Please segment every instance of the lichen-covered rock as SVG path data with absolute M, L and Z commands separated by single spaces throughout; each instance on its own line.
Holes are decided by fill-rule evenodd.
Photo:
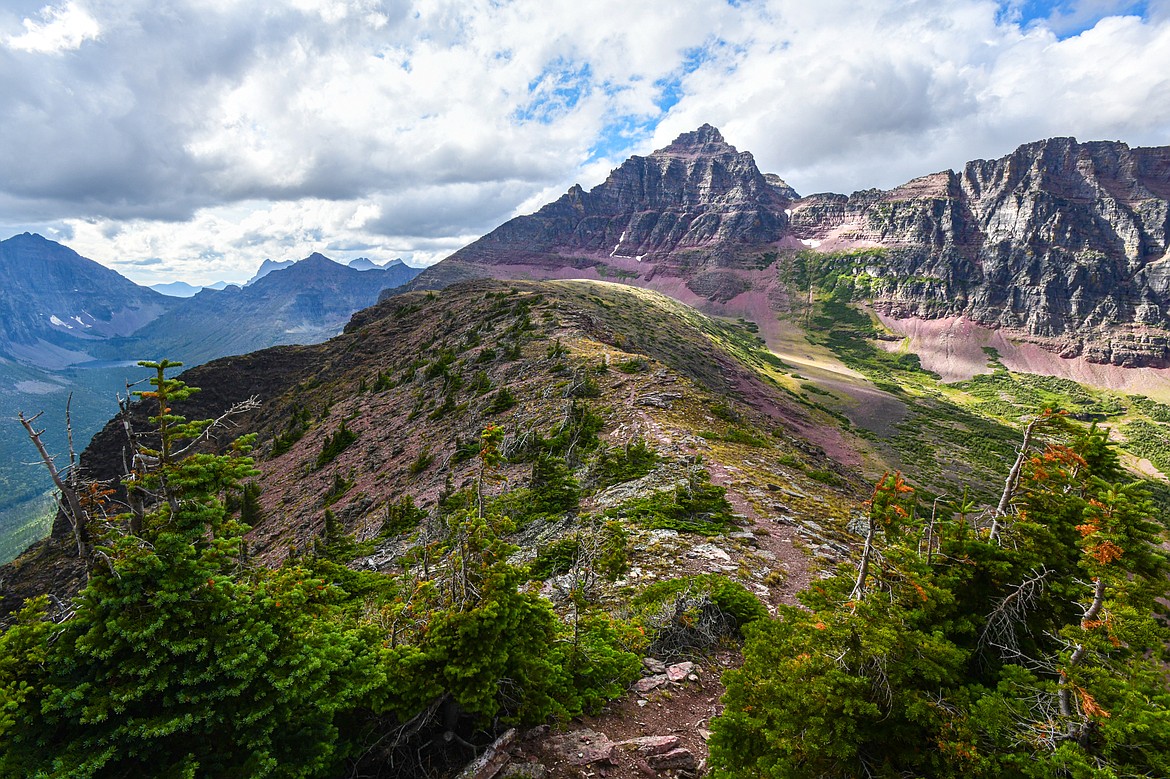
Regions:
M 612 763 L 616 748 L 616 744 L 604 734 L 588 729 L 582 729 L 550 737 L 548 743 L 549 747 L 559 760 L 570 765 L 581 766 L 597 763 Z

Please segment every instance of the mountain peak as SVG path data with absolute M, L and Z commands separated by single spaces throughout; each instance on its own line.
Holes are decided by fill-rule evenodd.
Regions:
M 736 150 L 733 146 L 727 144 L 719 130 L 713 126 L 705 123 L 694 131 L 682 133 L 668 146 L 653 153 L 658 156 L 691 156 L 701 154 L 719 153 L 729 151 L 735 154 Z

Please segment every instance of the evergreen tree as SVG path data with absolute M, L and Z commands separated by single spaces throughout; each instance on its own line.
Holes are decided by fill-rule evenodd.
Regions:
M 1162 658 L 1169 638 L 1157 601 L 1167 590 L 1167 559 L 1150 502 L 1139 485 L 1110 483 L 1120 472 L 1116 456 L 1099 430 L 1080 431 L 1052 422 L 1061 439 L 1022 453 L 989 528 L 966 506 L 925 526 L 900 496 L 900 478 L 883 477 L 871 501 L 867 539 L 858 565 L 800 594 L 804 609 L 782 608 L 776 620 L 759 620 L 748 627 L 743 668 L 726 674 L 725 713 L 714 722 L 711 753 L 715 776 L 824 777 L 1105 777 L 1170 775 L 1170 700 Z
M 0 770 L 3 776 L 102 777 L 106 776 L 293 777 L 327 776 L 343 755 L 335 720 L 379 679 L 374 656 L 363 652 L 361 637 L 325 618 L 337 596 L 326 583 L 292 567 L 267 576 L 248 572 L 240 563 L 240 546 L 245 527 L 224 509 L 224 496 L 256 473 L 247 455 L 250 439 L 239 440 L 226 455 L 197 452 L 190 447 L 209 429 L 211 421 L 188 422 L 171 409 L 194 391 L 164 374 L 175 362 L 141 363 L 156 371 L 151 390 L 139 394 L 159 408 L 150 421 L 156 434 L 153 446 L 139 448 L 136 470 L 126 482 L 142 511 L 139 517 L 119 517 L 102 529 L 95 554 L 100 558 L 70 620 L 53 627 L 37 672 L 23 668 L 24 688 L 3 701 L 10 720 Z M 4 649 L 24 645 L 24 636 L 34 623 L 28 621 L 3 637 Z

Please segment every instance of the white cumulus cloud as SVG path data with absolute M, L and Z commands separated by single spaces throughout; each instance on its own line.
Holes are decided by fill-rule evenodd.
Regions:
M 24 32 L 18 35 L 7 36 L 3 42 L 12 50 L 52 54 L 78 49 L 85 41 L 97 39 L 101 31 L 98 21 L 75 2 L 70 2 L 61 7 L 47 6 L 41 9 L 38 20 L 26 18 L 22 21 Z
M 15 0 L 0 17 L 0 230 L 37 229 L 142 281 L 245 279 L 262 260 L 326 254 L 433 262 L 512 216 L 556 198 L 574 183 L 593 187 L 630 153 L 645 153 L 708 121 L 803 193 L 893 186 L 918 175 L 1009 152 L 1019 144 L 1059 134 L 1156 146 L 1170 142 L 1170 17 L 1166 0 L 1071 0 L 1047 4 L 1039 17 L 1028 2 L 881 0 L 658 1 L 598 0 L 286 0 L 262 4 L 240 0 L 78 0 L 54 6 Z

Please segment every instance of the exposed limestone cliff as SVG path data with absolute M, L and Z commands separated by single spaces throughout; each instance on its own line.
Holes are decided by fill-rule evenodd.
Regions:
M 849 195 L 819 194 L 802 198 L 778 177 L 762 174 L 749 153 L 735 151 L 712 126 L 706 125 L 646 157 L 632 157 L 589 192 L 578 186 L 534 214 L 512 220 L 421 275 L 415 286 L 434 287 L 474 276 L 618 276 L 669 291 L 661 277 L 677 278 L 698 297 L 723 302 L 762 284 L 758 271 L 779 259 L 768 287 L 777 287 L 794 253 L 809 248 L 826 255 L 824 269 L 867 276 L 866 288 L 880 311 L 896 317 L 964 316 L 980 324 L 1002 328 L 1066 355 L 1125 366 L 1170 365 L 1170 261 L 1166 256 L 1170 229 L 1170 147 L 1130 149 L 1125 143 L 1057 138 L 1024 145 L 1003 159 L 970 161 L 960 172 L 945 171 L 918 178 L 891 190 L 866 189 Z M 861 247 L 882 249 L 859 257 L 842 256 Z

